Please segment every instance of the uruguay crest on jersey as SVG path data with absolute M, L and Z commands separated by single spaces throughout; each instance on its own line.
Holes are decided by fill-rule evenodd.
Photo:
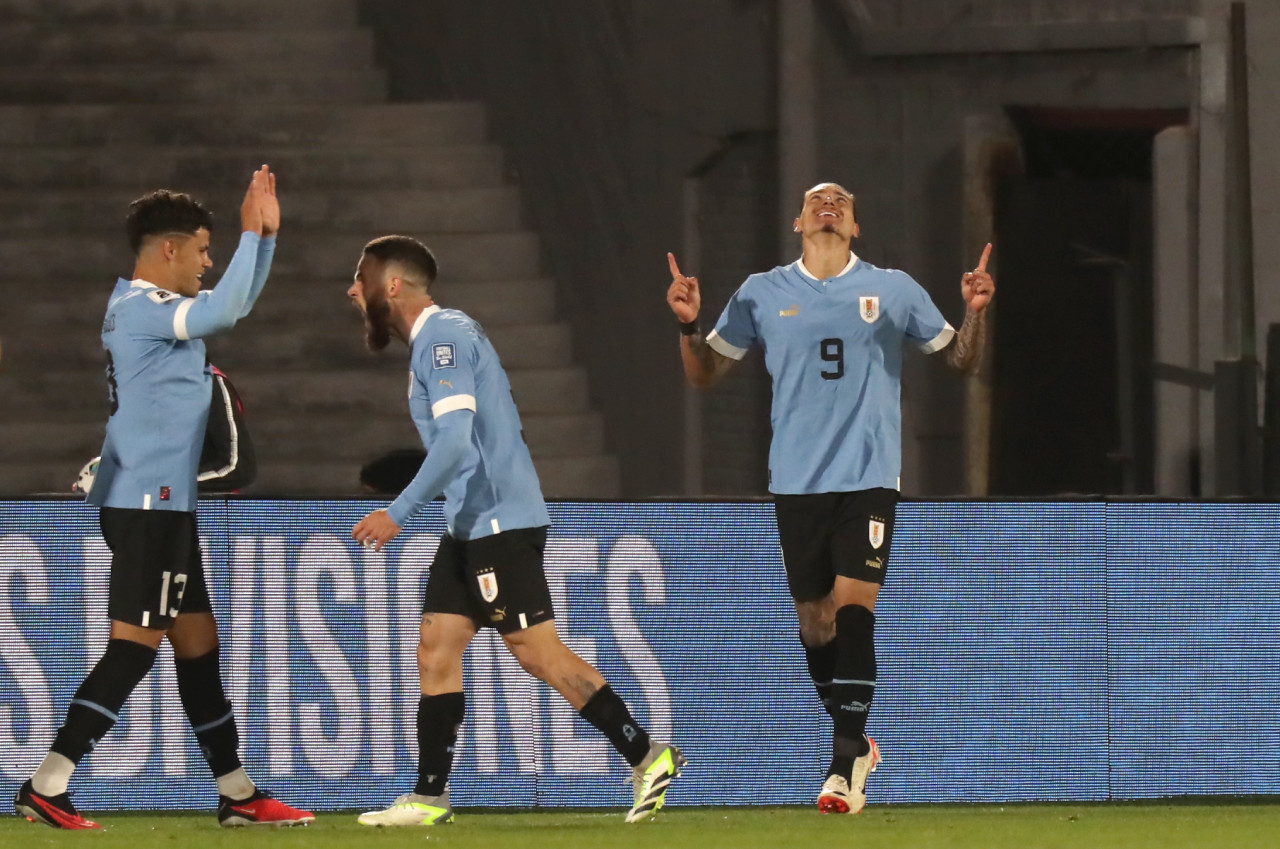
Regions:
M 861 296 L 859 300 L 860 302 L 860 314 L 863 320 L 868 323 L 873 323 L 879 318 L 880 312 L 880 300 L 878 296 Z

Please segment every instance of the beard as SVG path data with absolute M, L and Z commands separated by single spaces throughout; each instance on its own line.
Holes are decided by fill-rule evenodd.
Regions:
M 366 344 L 371 351 L 376 352 L 386 349 L 391 339 L 390 317 L 391 313 L 390 302 L 382 295 L 375 300 L 366 302 L 365 318 L 366 334 Z

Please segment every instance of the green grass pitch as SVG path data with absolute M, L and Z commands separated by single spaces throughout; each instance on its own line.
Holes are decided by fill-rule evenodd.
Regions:
M 212 812 L 149 814 L 103 813 L 96 818 L 107 827 L 104 832 L 61 832 L 14 817 L 0 819 L 0 848 L 19 849 L 72 846 L 99 849 L 205 849 L 270 847 L 274 849 L 401 849 L 582 849 L 638 847 L 661 849 L 762 849 L 855 847 L 859 849 L 969 849 L 1181 849 L 1247 849 L 1280 846 L 1280 801 L 1269 799 L 1159 803 L 871 806 L 858 816 L 824 816 L 807 807 L 668 808 L 648 824 L 626 825 L 621 811 L 543 810 L 538 812 L 459 809 L 456 823 L 430 828 L 376 829 L 358 826 L 352 813 L 322 813 L 312 826 L 287 829 L 220 829 Z

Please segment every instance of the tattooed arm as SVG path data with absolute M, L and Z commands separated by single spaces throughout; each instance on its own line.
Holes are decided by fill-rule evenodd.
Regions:
M 977 372 L 985 345 L 986 333 L 986 311 L 976 311 L 971 308 L 966 311 L 965 319 L 945 353 L 945 360 L 948 366 L 964 375 L 971 375 Z
M 967 305 L 966 316 L 954 339 L 946 351 L 946 361 L 949 367 L 969 376 L 977 371 L 986 338 L 986 307 L 990 304 L 995 292 L 994 280 L 986 269 L 993 245 L 987 243 L 976 270 L 964 274 L 962 278 L 962 295 Z
M 715 384 L 729 371 L 736 361 L 712 349 L 696 324 L 700 308 L 700 293 L 697 277 L 686 277 L 680 272 L 674 256 L 669 253 L 668 258 L 673 279 L 668 291 L 667 300 L 682 327 L 681 344 L 682 359 L 686 376 L 689 382 L 697 388 L 706 388 Z
M 681 352 L 685 373 L 689 383 L 700 389 L 711 387 L 727 374 L 736 361 L 719 353 L 710 347 L 702 333 L 699 331 L 693 334 L 681 336 Z

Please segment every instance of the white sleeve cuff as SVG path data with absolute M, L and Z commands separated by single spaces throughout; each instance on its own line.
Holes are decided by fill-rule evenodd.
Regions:
M 742 360 L 747 353 L 747 349 L 737 347 L 728 342 L 714 330 L 706 337 L 706 342 L 710 348 L 720 354 L 736 361 Z
M 919 350 L 926 354 L 931 354 L 936 352 L 947 346 L 955 336 L 955 330 L 948 322 L 939 334 L 930 341 L 919 346 Z
M 476 402 L 474 396 L 464 394 L 451 396 L 441 400 L 432 405 L 432 411 L 433 417 L 438 418 L 449 412 L 464 410 L 476 411 Z
M 187 315 L 195 302 L 195 298 L 187 298 L 177 306 L 174 317 L 174 332 L 176 339 L 185 341 L 190 339 L 187 326 Z

